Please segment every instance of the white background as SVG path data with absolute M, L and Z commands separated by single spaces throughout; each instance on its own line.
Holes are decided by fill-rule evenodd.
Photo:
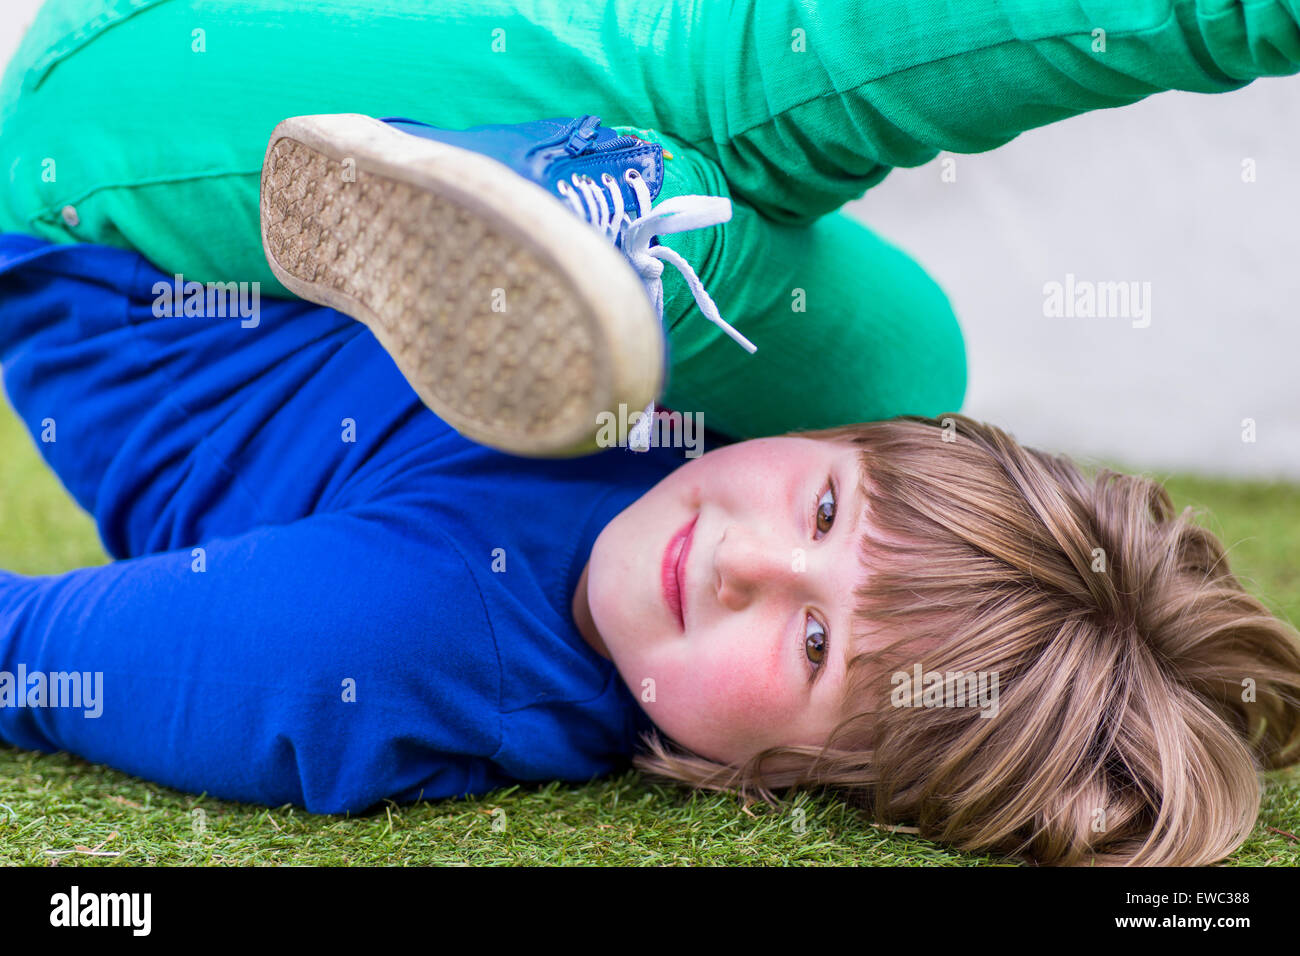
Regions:
M 1160 93 L 1132 106 L 1102 110 L 1026 133 L 992 152 L 952 157 L 949 153 L 921 168 L 896 170 L 849 210 L 918 258 L 948 291 L 964 327 L 971 361 L 966 414 L 1009 428 L 1021 442 L 1141 469 L 1300 479 L 1300 77 L 1264 78 L 1235 93 Z M 1043 314 L 1043 284 L 1066 280 L 1151 282 L 1150 327 L 1136 329 L 1129 318 L 1046 318 Z M 6 62 L 40 0 L 0 0 L 0 65 Z M 943 158 L 955 159 L 956 183 L 940 180 Z M 1242 159 L 1254 159 L 1257 181 L 1242 182 Z M 1242 419 L 1255 420 L 1256 442 L 1242 442 Z

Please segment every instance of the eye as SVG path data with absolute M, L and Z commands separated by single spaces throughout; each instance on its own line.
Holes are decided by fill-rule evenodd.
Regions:
M 816 512 L 816 526 L 818 531 L 823 534 L 828 533 L 834 521 L 835 513 L 835 489 L 832 483 L 818 501 Z
M 827 636 L 824 629 L 816 619 L 809 615 L 806 619 L 804 642 L 804 652 L 806 657 L 814 666 L 814 672 L 818 671 L 825 660 L 828 646 Z

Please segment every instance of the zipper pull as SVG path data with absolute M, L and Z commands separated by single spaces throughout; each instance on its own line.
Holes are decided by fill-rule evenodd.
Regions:
M 594 138 L 601 121 L 599 117 L 594 115 L 585 115 L 578 126 L 571 135 L 565 148 L 568 153 L 575 156 L 580 154 L 586 150 Z

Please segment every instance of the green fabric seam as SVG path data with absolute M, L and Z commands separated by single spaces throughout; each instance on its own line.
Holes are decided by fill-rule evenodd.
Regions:
M 210 179 L 238 176 L 261 175 L 261 166 L 254 170 L 249 170 L 218 172 L 208 172 L 182 176 L 162 176 L 126 182 L 102 183 L 91 187 L 64 202 L 39 208 L 24 219 L 30 223 L 42 220 L 56 220 L 60 218 L 62 207 L 70 205 L 74 206 L 85 201 L 98 192 L 115 189 L 126 189 L 150 186 L 171 185 Z

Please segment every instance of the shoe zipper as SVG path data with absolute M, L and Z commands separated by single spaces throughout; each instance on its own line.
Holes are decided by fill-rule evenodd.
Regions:
M 547 160 L 564 157 L 576 157 L 592 150 L 591 143 L 600 124 L 599 116 L 586 115 L 550 139 L 538 144 L 529 150 L 528 155 L 543 158 Z
M 599 145 L 590 150 L 592 152 L 600 152 L 610 150 L 620 149 L 640 143 L 649 145 L 648 142 L 637 137 L 628 135 L 617 137 Z
M 633 135 L 621 135 L 595 146 L 593 141 L 601 122 L 599 116 L 589 115 L 584 117 L 570 136 L 564 149 L 572 156 L 623 149 L 645 141 Z
M 595 136 L 597 129 L 600 125 L 600 118 L 594 115 L 587 115 L 580 122 L 569 138 L 565 148 L 570 155 L 576 156 L 588 151 Z

